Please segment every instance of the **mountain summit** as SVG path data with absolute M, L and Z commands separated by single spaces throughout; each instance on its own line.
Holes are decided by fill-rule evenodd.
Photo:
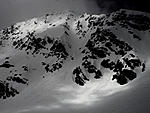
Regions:
M 0 31 L 0 99 L 6 99 L 10 97 L 13 97 L 19 94 L 25 89 L 30 86 L 43 80 L 55 77 L 58 78 L 58 75 L 62 80 L 63 76 L 68 83 L 78 85 L 82 88 L 92 81 L 98 80 L 102 80 L 100 84 L 109 85 L 109 81 L 110 83 L 119 85 L 123 86 L 128 84 L 132 81 L 139 77 L 140 73 L 145 72 L 149 67 L 150 45 L 149 47 L 150 35 L 150 15 L 146 13 L 122 9 L 121 10 L 114 12 L 110 14 L 93 15 L 85 14 L 81 15 L 77 15 L 73 13 L 68 11 L 61 13 L 57 13 L 47 14 L 42 17 L 36 18 L 31 19 L 26 21 L 17 23 L 11 26 Z

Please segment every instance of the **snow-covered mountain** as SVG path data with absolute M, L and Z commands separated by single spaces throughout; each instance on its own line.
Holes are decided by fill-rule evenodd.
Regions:
M 41 85 L 41 87 L 54 87 L 59 84 L 66 86 L 67 85 L 66 89 L 77 87 L 88 87 L 89 84 L 96 83 L 92 86 L 96 90 L 95 85 L 102 89 L 99 91 L 108 92 L 119 87 L 125 87 L 136 79 L 140 78 L 141 74 L 149 68 L 150 45 L 149 47 L 150 37 L 150 15 L 146 13 L 121 9 L 121 10 L 109 14 L 93 15 L 86 14 L 78 15 L 68 11 L 61 13 L 46 14 L 45 16 L 31 19 L 26 21 L 17 23 L 0 31 L 0 100 L 13 98 L 11 97 L 22 98 L 16 95 L 26 95 L 25 91 L 36 86 L 40 86 L 40 84 L 51 82 L 50 86 Z M 71 85 L 72 87 L 67 87 Z M 62 90 L 62 88 L 58 87 Z

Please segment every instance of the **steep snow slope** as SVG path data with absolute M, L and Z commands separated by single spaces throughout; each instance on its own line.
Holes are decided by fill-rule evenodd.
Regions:
M 149 67 L 150 45 L 149 47 L 150 25 L 150 15 L 145 13 L 127 10 L 120 10 L 118 11 L 105 16 L 105 14 L 99 15 L 92 15 L 86 14 L 80 15 L 76 15 L 68 11 L 61 13 L 46 14 L 45 16 L 38 18 L 34 18 L 24 22 L 17 23 L 5 29 L 1 30 L 0 37 L 0 93 L 1 105 L 4 106 L 10 106 L 8 111 L 2 106 L 2 111 L 10 113 L 10 110 L 14 110 L 27 109 L 32 106 L 37 105 L 37 102 L 45 103 L 49 103 L 49 106 L 56 108 L 59 106 L 58 103 L 73 104 L 77 105 L 82 104 L 89 105 L 100 98 L 121 90 L 128 89 L 133 80 L 140 77 L 142 72 L 145 72 Z M 18 105 L 18 109 L 14 107 Z

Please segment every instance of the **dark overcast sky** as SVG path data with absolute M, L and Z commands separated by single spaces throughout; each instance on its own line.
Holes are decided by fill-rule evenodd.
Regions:
M 149 1 L 150 0 L 95 0 L 99 6 L 101 10 L 105 11 L 110 12 L 117 10 L 121 8 L 127 9 L 131 9 L 141 11 L 150 12 Z

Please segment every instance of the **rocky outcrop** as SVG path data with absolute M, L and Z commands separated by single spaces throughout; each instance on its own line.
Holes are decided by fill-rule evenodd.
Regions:
M 34 18 L 25 22 L 21 22 L 2 30 L 0 35 L 1 45 L 1 53 L 0 74 L 2 71 L 2 79 L 0 83 L 0 98 L 5 99 L 9 97 L 12 97 L 19 93 L 22 90 L 15 89 L 15 85 L 21 84 L 26 87 L 29 85 L 32 77 L 25 76 L 34 71 L 38 74 L 44 79 L 46 75 L 50 75 L 61 70 L 65 67 L 65 62 L 79 62 L 72 69 L 66 70 L 72 72 L 72 77 L 74 82 L 79 85 L 82 86 L 86 85 L 86 83 L 91 81 L 91 78 L 98 79 L 102 79 L 105 75 L 104 70 L 110 71 L 111 74 L 109 75 L 112 81 L 116 81 L 119 85 L 124 85 L 138 77 L 138 72 L 144 72 L 146 67 L 144 60 L 139 57 L 136 53 L 136 48 L 129 42 L 142 42 L 145 33 L 149 34 L 150 24 L 150 18 L 149 14 L 134 11 L 124 10 L 119 10 L 119 11 L 112 13 L 108 15 L 103 14 L 101 15 L 92 15 L 84 14 L 80 16 L 76 16 L 72 13 L 68 12 L 57 14 L 47 14 L 43 17 L 39 18 Z M 52 29 L 58 29 L 58 33 L 61 27 L 63 33 L 56 37 L 46 33 L 45 32 Z M 21 58 L 18 62 L 14 59 L 18 59 Z M 4 69 L 7 72 L 3 72 Z

